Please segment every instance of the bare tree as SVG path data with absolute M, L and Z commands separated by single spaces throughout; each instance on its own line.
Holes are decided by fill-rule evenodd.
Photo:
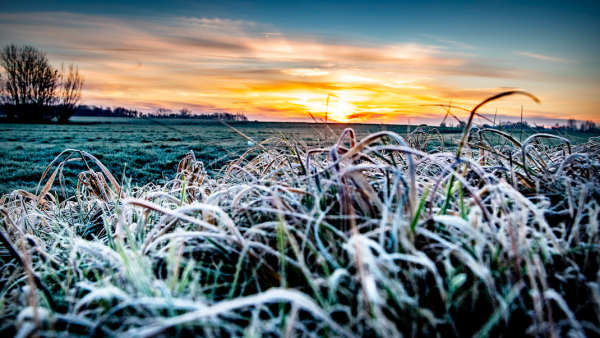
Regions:
M 164 108 L 160 108 L 158 109 L 157 109 L 156 113 L 158 116 L 169 117 L 171 115 L 172 111 L 171 109 Z
M 595 132 L 597 129 L 596 125 L 593 121 L 589 120 L 588 120 L 581 124 L 581 126 L 580 131 L 585 132 Z
M 27 116 L 32 120 L 44 119 L 48 113 L 47 107 L 55 103 L 56 97 L 56 90 L 59 74 L 52 69 L 44 53 L 30 46 L 22 46 L 8 45 L 0 53 L 0 65 L 5 69 L 5 79 L 3 82 L 2 93 L 3 101 L 7 106 L 8 116 L 23 118 Z
M 180 112 L 180 117 L 185 118 L 189 118 L 191 115 L 192 111 L 190 109 L 186 108 L 182 108 L 179 112 Z
M 80 102 L 82 96 L 81 93 L 84 83 L 84 78 L 79 73 L 78 68 L 71 63 L 66 70 L 62 64 L 61 69 L 59 89 L 60 101 L 56 117 L 59 122 L 66 122 L 75 112 L 76 105 Z
M 577 130 L 577 121 L 575 119 L 571 118 L 567 121 L 567 130 L 571 130 L 572 131 Z
M 31 46 L 17 46 L 11 44 L 0 51 L 0 65 L 4 70 L 3 79 L 1 83 L 0 92 L 7 116 L 11 118 L 17 117 L 20 121 L 29 122 L 52 121 L 66 121 L 74 112 L 75 105 L 80 101 L 83 84 L 83 77 L 79 74 L 78 69 L 70 65 L 66 71 L 62 66 L 62 73 L 52 67 L 48 61 L 46 54 Z

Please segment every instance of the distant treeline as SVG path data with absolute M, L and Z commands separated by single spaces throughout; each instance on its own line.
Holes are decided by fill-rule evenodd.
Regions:
M 248 121 L 248 119 L 243 112 L 230 113 L 224 112 L 217 112 L 210 114 L 193 114 L 191 110 L 184 108 L 177 112 L 171 111 L 173 110 L 161 108 L 151 113 L 146 113 L 121 107 L 102 107 L 81 105 L 76 108 L 75 116 L 111 117 L 145 118 L 174 118 L 193 119 L 212 120 L 235 121 Z
M 553 126 L 540 126 L 536 125 L 532 126 L 526 121 L 520 122 L 514 122 L 506 121 L 495 125 L 485 124 L 481 125 L 482 128 L 505 130 L 512 130 L 523 129 L 524 131 L 533 130 L 539 132 L 547 131 L 549 130 L 563 132 L 567 131 L 576 132 L 576 131 L 590 133 L 596 133 L 600 132 L 600 128 L 591 120 L 583 121 L 580 125 L 576 119 L 568 119 L 566 125 L 560 125 L 557 123 Z M 440 132 L 447 132 L 452 133 L 453 128 L 460 131 L 466 124 L 460 120 L 460 123 L 455 126 L 449 122 L 448 124 L 443 122 L 440 126 Z
M 130 117 L 135 118 L 143 116 L 143 113 L 136 110 L 131 110 L 121 107 L 115 107 L 114 109 L 110 107 L 106 107 L 106 108 L 94 106 L 81 105 L 76 108 L 76 113 L 72 116 L 82 116 L 105 117 Z

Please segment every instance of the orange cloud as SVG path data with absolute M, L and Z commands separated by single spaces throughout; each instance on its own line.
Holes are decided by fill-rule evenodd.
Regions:
M 454 53 L 440 46 L 414 43 L 392 42 L 384 44 L 365 41 L 339 42 L 333 37 L 296 34 L 279 31 L 276 27 L 250 22 L 215 19 L 172 17 L 162 19 L 137 17 L 118 18 L 61 13 L 31 13 L 27 14 L 0 14 L 0 43 L 25 42 L 46 51 L 53 62 L 74 61 L 87 79 L 83 103 L 108 106 L 118 105 L 147 110 L 163 107 L 176 110 L 186 106 L 196 112 L 213 111 L 245 111 L 251 119 L 274 120 L 311 120 L 307 111 L 322 117 L 327 109 L 330 119 L 342 122 L 382 122 L 405 123 L 409 118 L 414 123 L 438 123 L 443 117 L 444 110 L 421 106 L 427 103 L 452 103 L 469 108 L 483 99 L 502 90 L 499 86 L 521 87 L 540 95 L 545 105 L 536 115 L 559 119 L 573 111 L 573 92 L 585 99 L 575 102 L 579 116 L 598 120 L 594 104 L 599 99 L 582 89 L 573 89 L 567 98 L 563 86 L 550 86 L 551 80 L 560 80 L 555 75 L 537 70 L 530 70 L 474 54 Z M 494 104 L 489 110 L 499 108 L 503 114 L 518 116 L 523 103 L 533 107 L 532 103 L 521 98 L 511 98 Z M 327 105 L 326 100 L 328 94 L 335 94 Z
M 357 122 L 362 122 L 371 120 L 374 118 L 385 118 L 385 114 L 372 112 L 360 112 L 356 113 L 353 113 L 349 115 L 345 116 L 348 121 Z
M 316 68 L 310 69 L 302 68 L 298 68 L 300 69 L 286 69 L 282 70 L 282 72 L 288 74 L 296 76 L 296 75 L 301 76 L 320 76 L 329 75 L 330 73 Z

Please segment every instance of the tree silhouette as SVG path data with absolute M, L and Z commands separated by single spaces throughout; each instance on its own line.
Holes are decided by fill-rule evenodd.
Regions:
M 182 118 L 188 118 L 190 117 L 192 113 L 190 109 L 186 108 L 183 108 L 179 111 L 181 119 Z
M 31 46 L 17 46 L 12 44 L 0 50 L 0 65 L 4 71 L 0 88 L 0 96 L 4 104 L 5 111 L 9 119 L 17 118 L 21 122 L 45 122 L 49 121 L 64 122 L 75 113 L 75 106 L 81 99 L 81 91 L 83 87 L 84 81 L 77 68 L 70 64 L 68 68 L 62 67 L 60 72 L 50 65 L 45 53 Z
M 596 124 L 592 121 L 590 120 L 586 120 L 588 121 L 583 122 L 580 128 L 580 131 L 585 132 L 596 132 L 597 130 Z
M 79 73 L 78 68 L 73 66 L 73 64 L 69 64 L 67 70 L 62 64 L 60 79 L 60 95 L 57 116 L 58 122 L 66 122 L 76 111 L 75 109 L 77 104 L 81 99 L 81 93 L 84 83 L 84 79 Z
M 577 121 L 575 119 L 571 118 L 567 121 L 567 130 L 573 131 L 577 130 Z

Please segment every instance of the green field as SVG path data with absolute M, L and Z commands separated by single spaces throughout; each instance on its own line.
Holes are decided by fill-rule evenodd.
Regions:
M 86 151 L 100 159 L 107 168 L 120 179 L 124 169 L 126 177 L 131 179 L 133 185 L 144 185 L 149 182 L 160 183 L 174 174 L 178 163 L 190 150 L 203 162 L 209 174 L 216 174 L 227 161 L 238 157 L 250 148 L 247 140 L 219 122 L 175 119 L 151 119 L 74 117 L 70 124 L 61 125 L 49 124 L 38 125 L 30 124 L 0 124 L 0 196 L 19 188 L 33 193 L 44 170 L 59 153 L 66 149 L 74 149 Z M 324 146 L 324 125 L 310 123 L 232 122 L 232 126 L 258 142 L 282 134 L 293 142 L 301 140 L 309 146 Z M 410 127 L 404 125 L 344 124 L 328 124 L 329 145 L 345 128 L 353 128 L 359 139 L 371 133 L 383 130 L 393 131 L 405 137 Z M 79 173 L 86 169 L 80 161 L 68 164 L 63 173 L 66 187 L 74 187 Z M 442 133 L 445 146 L 452 146 L 459 136 L 456 130 L 446 129 L 454 133 Z M 578 142 L 585 142 L 592 134 L 576 133 L 572 137 Z M 428 149 L 439 145 L 439 138 L 432 138 L 428 143 Z M 52 191 L 60 196 L 60 186 L 55 184 Z M 521 138 L 527 138 L 525 132 Z M 519 139 L 519 132 L 514 136 Z
M 97 157 L 111 172 L 120 177 L 124 169 L 127 177 L 132 179 L 134 185 L 143 185 L 149 182 L 159 183 L 173 175 L 179 162 L 191 149 L 199 160 L 203 161 L 208 172 L 218 171 L 228 161 L 239 156 L 249 149 L 248 141 L 218 121 L 205 121 L 165 119 L 156 120 L 123 118 L 92 118 L 81 117 L 73 119 L 72 124 L 62 125 L 0 124 L 0 195 L 19 189 L 34 191 L 44 170 L 59 153 L 68 148 L 86 151 Z M 258 142 L 274 136 L 280 132 L 291 139 L 301 139 L 309 145 L 318 145 L 323 137 L 323 127 L 315 124 L 294 123 L 231 122 L 231 125 Z M 86 169 L 81 162 L 74 162 L 64 169 L 65 186 L 73 187 L 78 173 Z M 359 137 L 382 129 L 381 125 L 350 125 L 356 130 Z M 389 130 L 405 134 L 407 130 L 406 126 L 385 126 Z M 330 124 L 329 126 L 337 135 L 349 125 L 340 125 Z M 61 189 L 55 184 L 52 191 L 57 192 Z

